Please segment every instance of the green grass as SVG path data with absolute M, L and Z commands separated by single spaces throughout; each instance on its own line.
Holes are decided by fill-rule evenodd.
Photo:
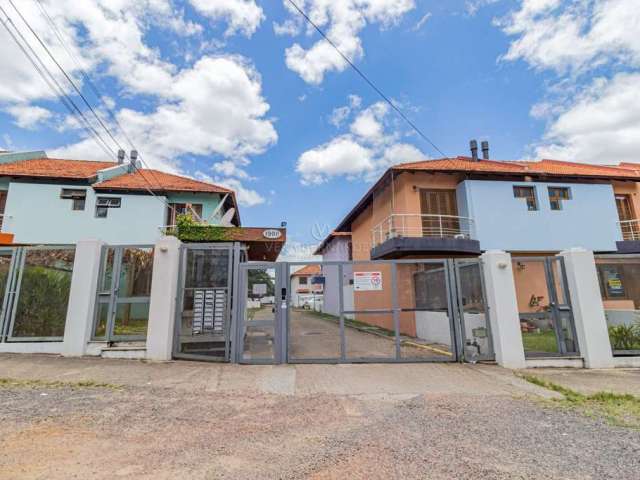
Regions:
M 555 333 L 553 330 L 550 330 L 537 333 L 537 332 L 522 333 L 524 348 L 525 352 L 534 352 L 557 353 L 558 349 Z
M 618 394 L 610 392 L 600 392 L 590 395 L 585 395 L 568 388 L 529 374 L 522 374 L 521 377 L 528 382 L 561 394 L 564 398 L 557 400 L 551 400 L 562 406 L 577 410 L 591 417 L 603 418 L 612 425 L 636 429 L 640 429 L 640 398 L 629 394 Z
M 73 382 L 34 380 L 24 380 L 8 378 L 0 378 L 0 388 L 73 388 L 103 388 L 107 389 L 118 390 L 122 388 L 121 386 L 88 380 Z

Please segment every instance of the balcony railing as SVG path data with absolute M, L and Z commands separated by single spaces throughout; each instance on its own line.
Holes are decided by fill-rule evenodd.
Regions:
M 618 224 L 622 233 L 623 241 L 640 241 L 640 219 L 632 219 L 634 220 L 619 221 Z
M 400 237 L 411 237 L 415 238 L 426 237 L 439 238 L 472 239 L 473 231 L 473 219 L 465 217 L 446 215 L 420 214 L 392 214 L 373 228 L 372 231 L 373 248 L 390 239 Z

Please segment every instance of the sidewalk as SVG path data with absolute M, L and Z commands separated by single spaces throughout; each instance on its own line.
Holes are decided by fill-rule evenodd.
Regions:
M 440 395 L 455 394 L 469 396 L 510 396 L 531 394 L 548 397 L 554 394 L 515 377 L 511 371 L 489 365 L 441 364 L 375 364 L 250 366 L 179 361 L 166 363 L 88 358 L 67 358 L 46 355 L 2 354 L 0 358 L 0 378 L 70 382 L 89 381 L 119 385 L 161 387 L 210 392 L 248 392 L 299 396 L 321 394 L 344 396 L 371 395 L 408 396 L 423 394 Z

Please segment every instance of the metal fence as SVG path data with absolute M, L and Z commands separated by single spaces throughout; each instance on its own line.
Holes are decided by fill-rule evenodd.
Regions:
M 0 313 L 0 340 L 8 342 L 22 342 L 59 341 L 63 340 L 75 254 L 75 246 L 35 246 L 31 247 L 0 248 L 0 288 L 3 293 L 2 309 Z

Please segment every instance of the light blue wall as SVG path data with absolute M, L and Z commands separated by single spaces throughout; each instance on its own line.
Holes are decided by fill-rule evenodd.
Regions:
M 460 210 L 460 215 L 473 217 L 475 238 L 480 241 L 482 250 L 499 249 L 510 251 L 558 251 L 573 247 L 582 247 L 596 251 L 616 251 L 616 241 L 623 239 L 617 225 L 618 217 L 612 185 L 556 183 L 467 180 L 458 185 L 458 203 L 465 203 Z M 525 201 L 514 197 L 513 185 L 535 186 L 538 203 L 538 211 L 528 211 Z M 563 210 L 551 211 L 548 193 L 548 186 L 567 187 L 571 189 L 571 199 L 563 201 Z
M 170 203 L 188 203 L 203 204 L 203 220 L 204 220 L 211 224 L 218 224 L 221 216 L 220 213 L 224 214 L 224 211 L 219 212 L 215 217 L 211 218 L 211 216 L 214 211 L 223 197 L 223 195 L 215 194 L 187 193 L 183 193 L 179 194 L 169 194 L 167 198 Z
M 159 199 L 149 195 L 97 194 L 100 196 L 121 198 L 121 207 L 109 209 L 107 218 L 95 218 L 96 193 L 89 187 L 58 184 L 36 184 L 11 182 L 9 188 L 2 231 L 15 234 L 15 243 L 32 243 L 65 244 L 74 243 L 81 239 L 96 238 L 112 244 L 145 244 L 154 243 L 161 236 L 159 227 L 164 224 L 166 206 Z M 87 192 L 85 211 L 72 211 L 72 200 L 60 199 L 61 188 L 86 188 Z

